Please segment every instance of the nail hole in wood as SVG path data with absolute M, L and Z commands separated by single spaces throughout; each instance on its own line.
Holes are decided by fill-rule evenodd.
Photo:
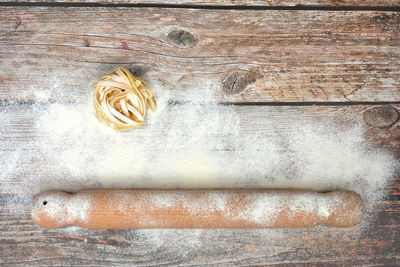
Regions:
M 43 205 L 47 205 L 48 202 L 47 201 L 43 201 Z
M 375 107 L 368 110 L 363 114 L 364 118 L 364 121 L 370 126 L 378 128 L 386 128 L 390 127 L 395 124 L 398 120 L 399 118 L 399 114 L 397 110 L 393 107 L 389 106 L 382 106 L 380 107 Z
M 230 73 L 222 82 L 222 89 L 225 95 L 234 95 L 242 93 L 246 88 L 249 85 L 255 82 L 256 80 L 255 74 L 251 72 L 241 71 L 237 71 Z
M 167 37 L 168 40 L 176 45 L 183 47 L 189 47 L 194 45 L 197 41 L 195 36 L 191 33 L 187 31 L 180 29 L 173 29 L 168 32 Z

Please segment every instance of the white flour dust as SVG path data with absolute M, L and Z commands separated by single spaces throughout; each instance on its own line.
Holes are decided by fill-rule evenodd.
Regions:
M 82 195 L 76 195 L 69 197 L 59 194 L 52 194 L 47 194 L 39 196 L 34 203 L 32 209 L 33 209 L 32 216 L 37 221 L 40 219 L 37 216 L 41 210 L 45 210 L 47 215 L 50 219 L 58 222 L 61 224 L 67 224 L 71 222 L 78 221 L 87 221 L 87 217 L 88 211 L 92 205 L 91 200 L 89 197 Z
M 46 93 L 37 93 L 33 103 L 24 107 L 9 103 L 3 107 L 0 117 L 5 127 L 1 131 L 2 158 L 0 180 L 5 186 L 1 188 L 2 192 L 13 193 L 21 192 L 31 196 L 45 190 L 54 189 L 74 192 L 90 188 L 287 188 L 314 189 L 318 190 L 347 189 L 361 194 L 365 203 L 370 203 L 381 197 L 380 191 L 390 180 L 398 163 L 394 157 L 385 151 L 370 148 L 364 139 L 362 128 L 355 122 L 342 126 L 331 120 L 315 121 L 301 112 L 302 107 L 283 110 L 278 107 L 252 107 L 221 105 L 208 101 L 210 92 L 187 95 L 179 102 L 173 101 L 166 90 L 154 86 L 158 109 L 153 113 L 149 112 L 144 126 L 128 132 L 118 132 L 102 124 L 94 117 L 90 100 L 91 94 L 89 90 L 83 100 L 49 103 L 48 98 L 55 99 L 54 95 Z M 300 116 L 287 116 L 293 111 Z M 330 213 L 320 208 L 319 214 Z M 217 206 L 224 207 L 223 198 Z
M 146 126 L 127 132 L 117 132 L 101 124 L 93 116 L 90 103 L 76 104 L 50 104 L 40 115 L 36 123 L 37 139 L 34 145 L 41 158 L 49 169 L 48 175 L 42 183 L 57 189 L 67 188 L 71 190 L 79 190 L 82 185 L 103 188 L 231 188 L 254 187 L 277 188 L 308 188 L 322 190 L 341 188 L 353 190 L 365 195 L 384 187 L 393 172 L 395 161 L 390 155 L 382 151 L 368 149 L 363 138 L 363 131 L 358 125 L 354 124 L 345 129 L 332 122 L 318 123 L 300 118 L 293 122 L 280 118 L 268 119 L 269 108 L 265 108 L 265 115 L 259 125 L 266 130 L 253 131 L 253 127 L 242 126 L 240 119 L 246 116 L 246 107 L 223 106 L 197 101 L 195 97 L 189 102 L 174 104 L 168 103 L 168 96 L 158 92 L 158 110 L 148 116 Z M 286 128 L 280 129 L 278 124 L 283 124 Z
M 133 211 L 135 214 L 157 214 L 161 210 L 166 210 L 170 209 L 175 210 L 181 209 L 183 214 L 189 213 L 192 216 L 199 216 L 199 220 L 203 217 L 225 216 L 226 220 L 243 224 L 249 224 L 273 227 L 276 219 L 280 214 L 288 211 L 289 216 L 295 216 L 299 214 L 317 214 L 308 222 L 317 223 L 322 223 L 330 216 L 334 216 L 340 206 L 343 205 L 342 201 L 345 195 L 344 193 L 339 193 L 317 194 L 306 192 L 291 194 L 284 192 L 255 193 L 246 195 L 242 195 L 223 190 L 206 192 L 204 191 L 200 198 L 184 191 L 178 191 L 173 193 L 161 191 L 162 192 L 138 192 L 134 195 L 119 193 L 113 197 L 109 204 L 109 210 L 117 210 L 125 214 Z M 139 224 L 147 225 L 164 225 L 165 220 L 160 220 L 159 216 L 150 216 L 139 218 Z M 359 215 L 356 210 L 350 211 L 354 216 Z M 245 202 L 247 206 L 241 206 L 239 199 Z M 136 195 L 140 195 L 139 199 Z

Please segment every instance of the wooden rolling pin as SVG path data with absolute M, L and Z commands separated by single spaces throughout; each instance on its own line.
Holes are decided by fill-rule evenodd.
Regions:
M 51 228 L 74 225 L 86 228 L 104 229 L 111 228 L 117 229 L 138 228 L 299 228 L 323 225 L 338 227 L 348 227 L 358 224 L 362 219 L 362 200 L 358 194 L 348 191 L 335 191 L 324 193 L 302 190 L 88 190 L 73 194 L 57 191 L 50 191 L 37 195 L 34 199 L 32 211 L 32 222 L 44 227 Z

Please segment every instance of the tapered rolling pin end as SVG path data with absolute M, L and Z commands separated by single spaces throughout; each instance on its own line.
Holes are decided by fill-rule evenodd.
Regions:
M 354 192 L 348 191 L 334 191 L 332 192 L 326 193 L 325 192 L 326 196 L 320 200 L 319 206 L 324 208 L 319 208 L 319 216 L 323 222 L 323 224 L 336 227 L 349 227 L 354 226 L 358 224 L 362 221 L 363 207 L 362 203 L 362 199 L 360 195 Z M 329 202 L 330 204 L 324 206 L 324 202 Z
M 68 217 L 66 215 L 68 211 L 68 203 L 71 195 L 67 193 L 60 191 L 48 191 L 38 195 L 34 197 L 33 202 L 31 213 L 32 221 L 36 224 L 48 228 L 56 228 L 66 226 L 73 222 L 68 221 Z

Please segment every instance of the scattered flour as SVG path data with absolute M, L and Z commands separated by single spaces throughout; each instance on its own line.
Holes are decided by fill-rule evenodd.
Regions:
M 0 132 L 1 153 L 2 157 L 0 179 L 2 183 L 1 193 L 24 194 L 30 199 L 34 194 L 51 189 L 56 189 L 74 192 L 90 188 L 301 188 L 320 190 L 347 189 L 361 194 L 365 203 L 369 204 L 382 197 L 381 191 L 390 181 L 398 164 L 397 158 L 382 150 L 372 149 L 365 143 L 363 129 L 355 122 L 344 126 L 329 120 L 314 121 L 306 116 L 301 116 L 294 122 L 284 112 L 293 112 L 289 108 L 279 113 L 279 107 L 264 107 L 266 116 L 254 120 L 255 113 L 251 107 L 229 106 L 203 101 L 203 97 L 211 92 L 201 92 L 197 95 L 186 95 L 182 102 L 175 102 L 163 88 L 153 86 L 158 106 L 157 111 L 148 114 L 145 125 L 129 132 L 117 132 L 103 125 L 94 117 L 90 100 L 91 91 L 88 87 L 85 99 L 70 99 L 66 102 L 53 102 L 59 95 L 65 98 L 67 90 L 58 88 L 32 94 L 33 104 L 17 105 L 11 101 L 0 106 L 0 118 L 4 127 Z M 126 234 L 147 236 L 156 243 L 161 243 L 170 238 L 172 242 L 185 239 L 195 231 L 182 231 L 182 237 L 177 230 L 137 230 Z M 267 207 L 261 203 L 255 207 L 253 217 L 256 221 L 263 212 L 274 212 L 280 205 L 273 202 Z M 322 216 L 328 216 L 331 211 L 324 201 L 317 204 L 318 213 Z M 226 208 L 224 196 L 213 196 L 217 210 Z M 166 199 L 154 198 L 155 202 L 171 205 Z M 71 216 L 84 217 L 83 213 L 71 212 Z M 305 199 L 301 205 L 311 208 Z M 246 127 L 249 121 L 253 127 Z M 198 235 L 202 236 L 204 232 L 198 231 Z M 195 243 L 199 238 L 192 238 Z
M 228 203 L 228 197 L 224 194 L 213 193 L 209 193 L 208 196 L 209 202 L 210 202 L 212 207 L 217 211 L 222 212 L 224 212 L 229 208 L 227 207 Z
M 37 198 L 33 204 L 33 216 L 43 212 L 53 221 L 59 222 L 61 224 L 66 224 L 78 221 L 84 222 L 87 221 L 88 212 L 91 206 L 91 200 L 89 197 L 80 195 L 74 195 L 71 197 L 57 193 L 47 193 Z M 40 218 L 36 217 L 34 218 L 37 220 Z
M 288 187 L 327 190 L 339 188 L 353 190 L 364 195 L 384 187 L 392 175 L 396 161 L 392 156 L 382 151 L 369 149 L 364 140 L 362 128 L 354 124 L 345 130 L 331 122 L 319 123 L 308 120 L 282 123 L 288 128 L 283 131 L 275 125 L 283 122 L 284 118 L 265 118 L 266 123 L 260 121 L 259 131 L 240 126 L 240 118 L 247 115 L 240 112 L 243 107 L 221 106 L 215 104 L 195 103 L 172 104 L 165 101 L 159 101 L 157 115 L 149 118 L 145 126 L 129 132 L 117 132 L 102 125 L 93 116 L 90 103 L 78 104 L 51 104 L 33 113 L 36 124 L 35 140 L 13 151 L 4 153 L 15 159 L 5 166 L 12 174 L 18 166 L 13 166 L 17 162 L 27 165 L 31 161 L 38 161 L 37 164 L 45 164 L 47 177 L 33 178 L 34 168 L 28 167 L 23 170 L 31 189 L 35 192 L 46 189 L 61 189 L 75 191 L 86 188 L 239 188 L 247 187 L 284 188 Z M 36 151 L 36 155 L 24 154 L 28 148 L 32 151 Z M 159 94 L 160 99 L 169 97 Z
M 260 197 L 254 200 L 254 201 L 247 211 L 241 216 L 251 218 L 255 222 L 259 224 L 263 224 L 267 221 L 272 224 L 275 222 L 275 216 L 281 212 L 283 207 L 282 198 L 277 195 L 272 195 L 270 196 L 266 196 Z

